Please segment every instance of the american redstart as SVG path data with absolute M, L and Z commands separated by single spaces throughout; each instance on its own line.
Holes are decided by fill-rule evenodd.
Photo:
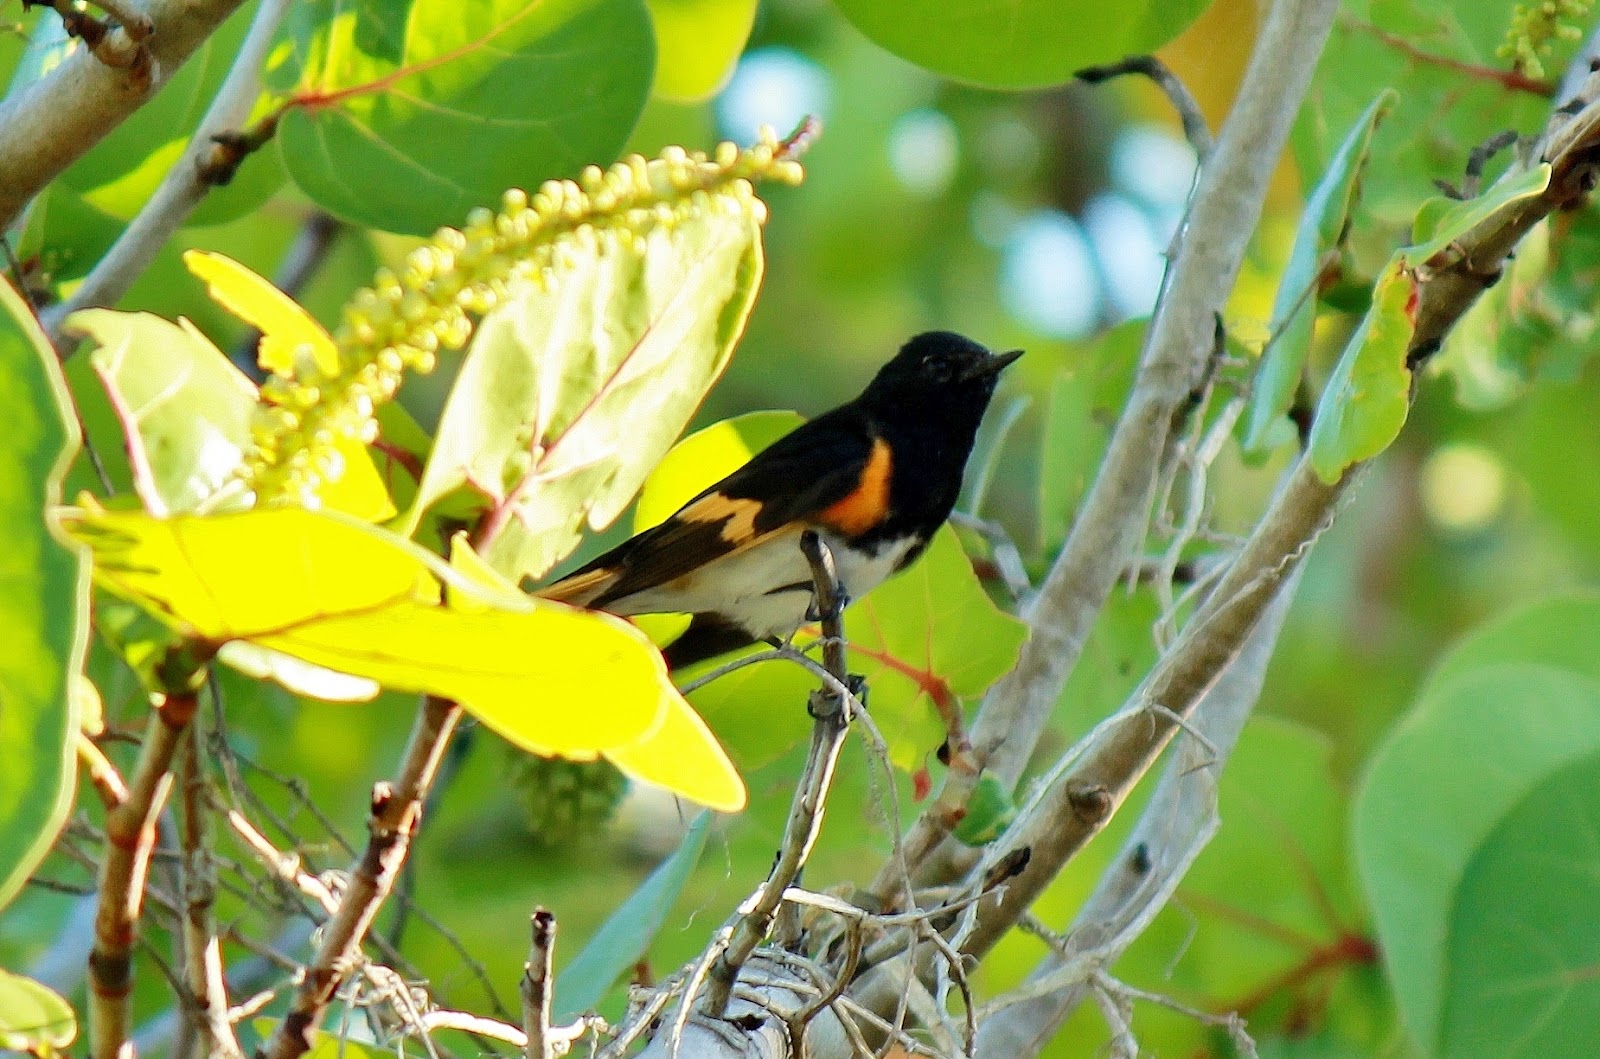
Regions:
M 977 430 L 994 391 L 1000 371 L 1022 354 L 1020 349 L 996 355 L 967 338 L 948 332 L 927 332 L 910 339 L 857 398 L 796 428 L 682 507 L 666 521 L 631 538 L 539 593 L 546 598 L 620 615 L 665 612 L 693 614 L 689 628 L 663 651 L 674 670 L 758 641 L 786 639 L 807 620 L 815 586 L 798 538 L 805 529 L 816 529 L 832 551 L 843 591 L 857 598 L 916 559 L 954 508 Z

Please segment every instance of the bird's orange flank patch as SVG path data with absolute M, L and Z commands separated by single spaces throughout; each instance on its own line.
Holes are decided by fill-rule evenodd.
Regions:
M 821 523 L 838 532 L 851 536 L 869 532 L 889 514 L 890 482 L 893 461 L 890 447 L 882 438 L 876 438 L 867 462 L 862 471 L 858 486 L 843 498 L 823 510 L 818 518 Z

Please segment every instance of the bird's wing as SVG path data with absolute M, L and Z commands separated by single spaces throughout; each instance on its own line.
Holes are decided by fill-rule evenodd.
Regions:
M 635 536 L 560 581 L 537 592 L 541 597 L 599 609 L 632 595 L 667 584 L 710 563 L 748 549 L 789 530 L 796 523 L 827 526 L 850 536 L 867 531 L 886 515 L 892 458 L 887 443 L 875 435 L 865 418 L 846 406 L 797 428 L 687 504 L 661 524 Z

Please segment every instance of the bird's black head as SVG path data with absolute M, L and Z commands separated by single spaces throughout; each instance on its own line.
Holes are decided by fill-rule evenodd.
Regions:
M 908 402 L 938 406 L 950 403 L 975 404 L 980 413 L 992 395 L 1001 370 L 1022 355 L 1021 349 L 995 355 L 976 342 L 953 332 L 935 331 L 920 334 L 909 340 L 892 360 L 881 369 L 863 394 L 863 399 L 871 403 L 883 404 Z

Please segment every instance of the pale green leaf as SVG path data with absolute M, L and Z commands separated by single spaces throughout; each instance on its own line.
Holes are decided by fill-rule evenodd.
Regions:
M 1115 4 L 1086 0 L 1011 0 L 998 4 L 985 0 L 948 0 L 936 4 L 918 0 L 839 0 L 839 9 L 866 37 L 902 58 L 957 80 L 998 88 L 1030 88 L 1065 82 L 1081 67 L 1115 61 L 1129 54 L 1148 53 L 1173 38 L 1205 8 L 1207 0 L 1136 0 Z
M 70 1045 L 76 1037 L 77 1027 L 75 1014 L 66 1001 L 51 989 L 27 977 L 0 970 L 0 1050 L 46 1055 Z
M 552 1015 L 555 1022 L 564 1023 L 595 1009 L 612 985 L 642 959 L 686 884 L 703 851 L 711 822 L 710 814 L 702 813 L 696 818 L 674 852 L 654 870 L 624 903 L 619 906 L 557 977 Z
M 574 548 L 584 528 L 604 529 L 626 508 L 648 473 L 667 451 L 729 359 L 754 299 L 761 271 L 760 203 L 747 197 L 718 194 L 683 220 L 653 228 L 642 237 L 610 227 L 594 230 L 592 240 L 567 242 L 549 285 L 528 283 L 481 323 L 447 405 L 409 522 L 413 528 L 426 506 L 467 481 L 493 502 L 483 557 L 512 580 L 542 574 Z

